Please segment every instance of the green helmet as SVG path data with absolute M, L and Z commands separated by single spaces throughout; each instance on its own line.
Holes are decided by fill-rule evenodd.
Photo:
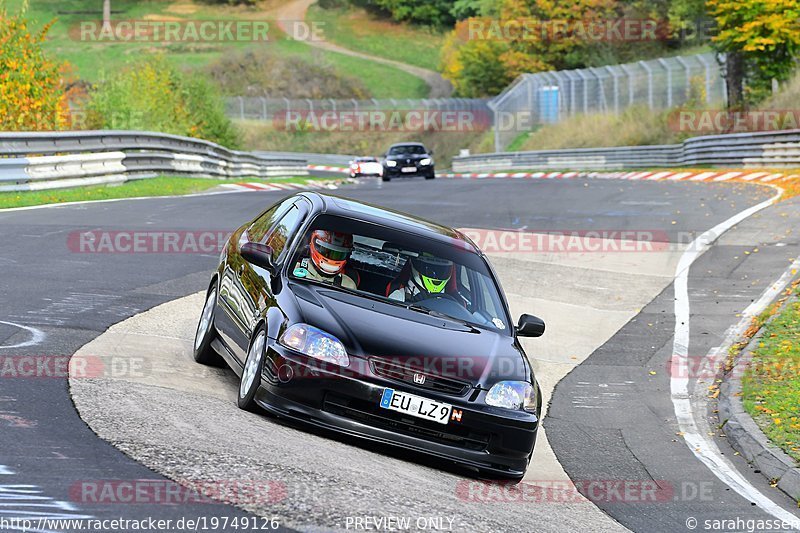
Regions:
M 453 262 L 449 260 L 436 257 L 429 254 L 420 254 L 419 256 L 411 258 L 412 273 L 411 279 L 421 292 L 426 292 L 432 294 L 443 293 L 447 284 L 453 273 Z

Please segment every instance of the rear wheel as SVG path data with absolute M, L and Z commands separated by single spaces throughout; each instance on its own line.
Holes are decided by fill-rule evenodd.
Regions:
M 223 360 L 211 345 L 216 333 L 213 325 L 216 302 L 217 292 L 216 288 L 212 288 L 208 293 L 196 332 L 193 355 L 196 362 L 201 364 L 213 366 L 223 366 Z
M 239 408 L 252 412 L 257 412 L 259 408 L 254 399 L 261 382 L 261 373 L 264 363 L 266 347 L 266 332 L 263 324 L 254 334 L 243 369 L 239 389 L 237 403 Z

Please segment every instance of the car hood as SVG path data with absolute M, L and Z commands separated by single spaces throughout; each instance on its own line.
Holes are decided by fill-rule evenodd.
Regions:
M 290 289 L 297 299 L 302 320 L 339 338 L 351 356 L 393 364 L 402 364 L 406 367 L 468 383 L 474 387 L 488 388 L 499 380 L 530 380 L 530 368 L 513 337 L 489 330 L 466 326 L 457 321 L 431 316 L 399 306 L 365 298 L 341 291 L 310 285 L 292 283 Z
M 385 158 L 388 160 L 403 161 L 412 162 L 416 162 L 422 159 L 430 158 L 431 156 L 427 154 L 408 154 L 406 155 L 389 155 Z

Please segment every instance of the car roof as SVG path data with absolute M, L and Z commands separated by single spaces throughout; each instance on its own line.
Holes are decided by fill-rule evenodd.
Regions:
M 399 143 L 395 143 L 390 146 L 390 148 L 398 146 L 420 146 L 424 147 L 424 144 L 419 142 L 401 142 Z
M 450 244 L 455 240 L 464 244 L 467 249 L 480 253 L 480 251 L 471 239 L 458 230 L 421 218 L 397 211 L 354 200 L 313 191 L 308 191 L 300 194 L 310 200 L 317 212 L 351 218 L 392 228 L 411 232 L 417 235 L 424 236 L 433 240 Z

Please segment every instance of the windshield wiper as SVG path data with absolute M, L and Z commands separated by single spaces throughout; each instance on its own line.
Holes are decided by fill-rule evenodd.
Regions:
M 404 307 L 410 310 L 419 312 L 428 315 L 453 321 L 462 325 L 468 328 L 475 333 L 480 332 L 471 324 L 461 319 L 456 318 L 446 314 L 429 308 L 414 304 L 409 304 Z

